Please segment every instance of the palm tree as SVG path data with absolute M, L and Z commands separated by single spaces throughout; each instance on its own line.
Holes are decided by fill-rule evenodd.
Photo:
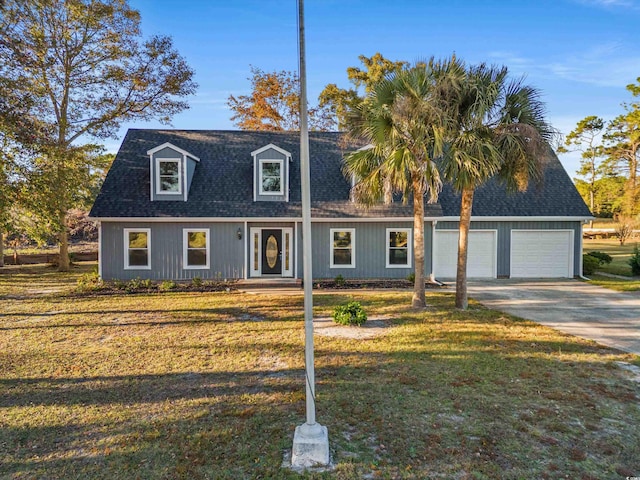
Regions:
M 412 307 L 424 307 L 426 303 L 425 294 L 424 241 L 424 201 L 427 193 L 429 202 L 436 202 L 442 185 L 441 177 L 435 161 L 443 153 L 445 134 L 448 130 L 447 119 L 443 114 L 452 92 L 464 77 L 464 66 L 454 58 L 439 63 L 432 58 L 429 62 L 421 62 L 392 73 L 374 87 L 349 121 L 349 133 L 356 138 L 369 142 L 369 147 L 347 155 L 343 172 L 348 178 L 353 177 L 358 180 L 352 192 L 356 200 L 369 206 L 387 198 L 390 191 L 402 194 L 405 204 L 412 196 L 414 219 L 413 237 L 414 241 L 413 255 L 415 278 Z
M 496 175 L 505 185 L 508 191 L 525 191 L 530 181 L 541 182 L 545 163 L 550 153 L 549 143 L 554 135 L 554 131 L 544 119 L 544 106 L 536 89 L 522 84 L 522 80 L 509 81 L 507 68 L 483 65 L 467 68 L 466 78 L 455 99 L 450 105 L 450 114 L 456 121 L 448 134 L 447 145 L 441 164 L 443 175 L 461 195 L 460 224 L 456 286 L 456 308 L 467 309 L 467 260 L 468 238 L 475 189 Z

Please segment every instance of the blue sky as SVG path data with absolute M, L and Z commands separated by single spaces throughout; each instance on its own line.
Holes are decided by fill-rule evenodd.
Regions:
M 550 122 L 566 135 L 586 115 L 598 115 L 610 119 L 622 112 L 621 103 L 632 99 L 624 87 L 640 78 L 640 0 L 539 0 L 535 1 L 421 0 L 305 0 L 309 102 L 314 103 L 325 84 L 334 83 L 346 88 L 350 86 L 345 72 L 348 66 L 360 66 L 358 55 L 370 56 L 377 52 L 392 60 L 414 61 L 434 56 L 441 58 L 455 54 L 470 64 L 484 62 L 506 65 L 514 77 L 525 76 L 527 82 L 542 91 Z M 172 127 L 188 129 L 234 129 L 226 103 L 228 96 L 249 93 L 250 64 L 267 71 L 297 70 L 297 0 L 130 0 L 130 5 L 141 12 L 143 35 L 167 34 L 172 36 L 176 47 L 194 69 L 199 87 L 197 94 L 189 99 L 190 109 L 174 117 Z M 578 165 L 577 155 L 564 156 L 560 158 L 572 178 Z M 158 128 L 161 124 L 150 122 L 124 125 L 137 128 Z M 110 150 L 116 150 L 126 128 L 117 140 L 107 145 Z

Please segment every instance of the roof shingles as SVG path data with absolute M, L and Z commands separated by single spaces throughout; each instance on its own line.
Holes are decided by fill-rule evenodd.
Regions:
M 161 217 L 206 218 L 299 218 L 301 214 L 300 187 L 299 134 L 295 132 L 273 132 L 131 129 L 127 134 L 90 213 L 94 218 L 146 218 Z M 341 134 L 332 132 L 309 132 L 312 216 L 316 218 L 341 218 L 412 217 L 412 205 L 398 202 L 364 209 L 349 200 L 350 185 L 340 171 L 345 152 Z M 476 190 L 473 216 L 591 216 L 587 208 L 556 157 L 548 166 L 542 191 L 531 187 L 527 192 L 508 195 L 498 182 L 492 181 Z M 146 152 L 166 142 L 170 143 L 200 158 L 189 193 L 188 201 L 151 201 L 149 158 Z M 289 202 L 253 202 L 253 160 L 251 152 L 271 143 L 291 153 Z M 460 195 L 455 194 L 449 185 L 445 185 L 438 203 L 425 205 L 425 217 L 458 216 Z

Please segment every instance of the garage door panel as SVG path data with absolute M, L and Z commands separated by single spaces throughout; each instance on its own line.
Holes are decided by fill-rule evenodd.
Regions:
M 511 236 L 511 268 L 510 277 L 515 278 L 558 278 L 573 277 L 573 236 L 572 231 L 543 230 L 537 231 L 519 231 L 513 230 Z
M 469 237 L 467 274 L 469 278 L 496 278 L 496 231 L 469 231 Z M 434 259 L 434 272 L 437 278 L 455 278 L 457 269 L 458 241 L 459 232 L 455 230 L 442 230 L 436 232 Z

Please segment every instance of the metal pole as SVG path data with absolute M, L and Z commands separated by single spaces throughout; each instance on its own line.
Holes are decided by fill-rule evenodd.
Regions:
M 316 423 L 315 410 L 314 340 L 313 336 L 312 261 L 310 181 L 307 98 L 304 29 L 304 17 L 303 0 L 298 0 L 300 107 L 300 145 L 302 213 L 304 304 L 305 338 L 306 423 L 296 427 L 293 444 L 291 462 L 293 468 L 305 468 L 313 466 L 327 466 L 330 462 L 328 432 L 326 427 Z
M 315 383 L 314 360 L 313 320 L 312 273 L 312 250 L 311 227 L 310 184 L 307 96 L 304 24 L 304 9 L 303 0 L 299 0 L 299 71 L 300 93 L 300 146 L 302 210 L 303 264 L 304 299 L 305 339 L 306 393 L 306 423 L 313 426 L 316 422 L 315 415 Z

